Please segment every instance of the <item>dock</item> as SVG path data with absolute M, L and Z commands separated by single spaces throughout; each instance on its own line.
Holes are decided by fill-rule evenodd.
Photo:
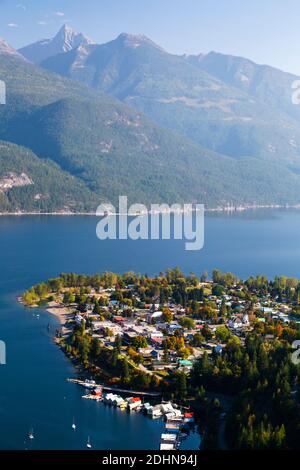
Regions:
M 160 445 L 159 450 L 175 450 L 179 448 L 181 435 L 181 431 L 183 423 L 183 420 L 178 420 L 174 423 L 172 419 L 168 419 L 166 424 L 165 429 L 161 436 Z
M 193 423 L 193 413 L 186 413 L 180 418 L 175 417 L 167 418 L 165 429 L 161 436 L 160 445 L 159 450 L 174 450 L 179 449 L 181 443 L 185 435 L 183 431 L 184 426 L 189 423 Z
M 161 393 L 156 392 L 144 391 L 139 391 L 124 389 L 106 386 L 106 385 L 99 384 L 95 384 L 93 387 L 89 384 L 82 380 L 78 379 L 74 379 L 68 378 L 67 381 L 70 382 L 75 383 L 86 388 L 93 388 L 102 387 L 103 390 L 112 392 L 116 393 L 120 393 L 133 395 L 146 396 L 150 397 L 157 398 L 161 396 Z
M 87 394 L 89 395 L 83 395 L 82 398 L 86 399 L 90 399 L 98 402 L 103 400 L 102 399 L 102 398 L 98 396 L 91 394 Z

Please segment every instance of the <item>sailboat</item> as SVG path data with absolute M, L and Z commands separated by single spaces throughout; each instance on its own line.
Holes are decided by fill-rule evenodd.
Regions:
M 33 440 L 34 438 L 33 430 L 31 427 L 31 430 L 30 430 L 28 435 L 29 439 Z
M 91 449 L 90 448 L 92 447 L 90 439 L 90 437 L 88 437 L 87 446 L 87 448 Z
M 77 430 L 76 429 L 75 419 L 73 417 L 73 421 L 72 428 L 73 430 Z

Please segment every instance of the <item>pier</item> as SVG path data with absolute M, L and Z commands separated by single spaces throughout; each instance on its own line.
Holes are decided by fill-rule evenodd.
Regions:
M 103 390 L 117 393 L 130 394 L 142 396 L 146 396 L 150 397 L 155 398 L 161 397 L 161 393 L 156 392 L 140 391 L 124 389 L 106 386 L 106 385 L 99 384 L 95 384 L 94 386 L 95 388 L 99 386 L 102 387 Z M 67 381 L 70 382 L 75 383 L 86 388 L 91 388 L 91 386 L 84 381 L 79 379 L 74 379 L 68 378 Z

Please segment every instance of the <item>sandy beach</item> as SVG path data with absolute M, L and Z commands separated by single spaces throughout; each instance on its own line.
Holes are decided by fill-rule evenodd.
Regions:
M 69 329 L 66 325 L 69 320 L 73 317 L 72 311 L 70 308 L 61 306 L 58 302 L 52 301 L 53 302 L 49 302 L 47 308 L 46 307 L 47 312 L 48 312 L 56 316 L 56 317 L 59 321 L 62 327 L 62 333 L 66 333 Z

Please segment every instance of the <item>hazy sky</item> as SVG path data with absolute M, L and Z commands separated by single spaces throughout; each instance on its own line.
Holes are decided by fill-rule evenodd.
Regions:
M 144 33 L 168 51 L 174 53 L 199 53 L 213 50 L 247 57 L 259 63 L 266 63 L 300 75 L 300 0 L 19 0 L 0 0 L 0 35 L 16 48 L 42 38 L 53 36 L 61 25 L 65 22 L 101 43 L 112 39 L 122 32 L 137 33 Z

